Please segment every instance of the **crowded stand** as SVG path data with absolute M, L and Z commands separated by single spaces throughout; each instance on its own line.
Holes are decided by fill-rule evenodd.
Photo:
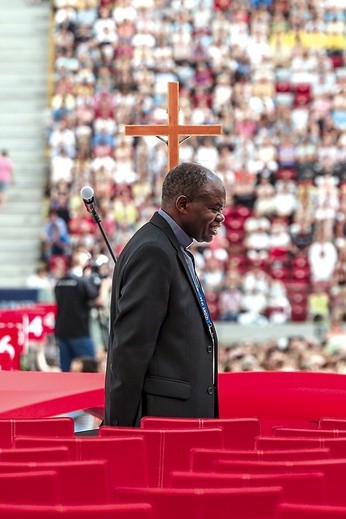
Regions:
M 185 124 L 222 124 L 222 136 L 193 137 L 180 144 L 180 161 L 196 161 L 214 170 L 222 177 L 228 192 L 223 231 L 209 244 L 193 244 L 196 264 L 214 321 L 256 324 L 334 320 L 341 323 L 346 312 L 345 283 L 346 277 L 346 11 L 344 3 L 337 0 L 213 0 L 54 0 L 53 5 L 53 40 L 54 50 L 52 95 L 50 100 L 47 139 L 48 159 L 46 221 L 42 233 L 42 260 L 48 267 L 50 277 L 54 282 L 64 272 L 72 251 L 85 246 L 93 255 L 109 254 L 96 224 L 83 205 L 79 190 L 86 184 L 93 186 L 103 226 L 116 255 L 138 227 L 144 223 L 158 207 L 162 181 L 168 169 L 166 145 L 155 137 L 125 137 L 125 124 L 166 124 L 167 82 L 179 81 L 180 123 Z M 274 365 L 269 353 L 263 364 L 256 359 L 255 366 Z

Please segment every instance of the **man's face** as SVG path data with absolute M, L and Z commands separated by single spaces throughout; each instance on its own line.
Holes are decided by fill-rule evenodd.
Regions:
M 199 242 L 211 242 L 224 220 L 224 216 L 222 212 L 226 202 L 225 190 L 222 184 L 216 180 L 211 180 L 204 187 L 202 195 L 197 197 L 195 201 L 187 201 L 183 218 L 182 226 L 187 234 Z

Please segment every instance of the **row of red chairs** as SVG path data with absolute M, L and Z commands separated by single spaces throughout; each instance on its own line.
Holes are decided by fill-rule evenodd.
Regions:
M 216 518 L 237 517 L 252 519 L 307 519 L 313 516 L 322 519 L 346 514 L 346 498 L 343 491 L 343 475 L 346 469 L 346 419 L 321 418 L 318 422 L 310 422 L 309 427 L 293 427 L 286 424 L 273 427 L 271 435 L 263 435 L 260 420 L 256 418 L 202 419 L 178 419 L 147 417 L 142 419 L 141 428 L 101 427 L 95 437 L 74 436 L 72 420 L 68 418 L 0 420 L 0 513 L 9 518 L 40 517 L 89 517 L 154 518 L 163 517 Z

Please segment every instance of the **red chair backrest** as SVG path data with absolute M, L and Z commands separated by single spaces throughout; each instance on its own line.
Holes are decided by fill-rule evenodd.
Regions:
M 272 432 L 274 437 L 296 437 L 301 438 L 305 437 L 320 438 L 335 438 L 342 437 L 346 438 L 346 430 L 338 430 L 334 429 L 330 430 L 314 429 L 292 428 L 288 427 L 284 427 L 276 426 L 278 427 L 273 427 Z
M 229 519 L 230 517 L 246 519 L 274 519 L 277 506 L 282 497 L 282 487 L 258 487 L 257 488 L 195 489 L 151 488 L 121 488 L 117 494 L 118 499 L 133 502 L 149 502 L 155 510 L 158 518 L 171 519 L 205 519 L 214 517 L 218 519 Z
M 15 437 L 20 435 L 29 436 L 46 436 L 59 437 L 61 436 L 74 437 L 74 422 L 72 418 L 66 417 L 57 417 L 59 418 L 13 419 L 0 419 L 0 448 L 11 448 L 14 444 Z
M 346 495 L 344 489 L 344 481 L 343 477 L 346 470 L 346 458 L 344 459 L 310 460 L 304 461 L 274 462 L 253 461 L 219 460 L 214 462 L 214 469 L 216 472 L 237 473 L 264 473 L 281 472 L 285 473 L 290 472 L 323 472 L 326 478 L 327 498 L 328 504 L 339 505 L 346 505 Z
M 101 437 L 107 436 L 116 437 L 136 435 L 141 435 L 145 442 L 149 467 L 149 482 L 152 487 L 160 487 L 165 486 L 168 475 L 173 470 L 187 470 L 189 466 L 189 460 L 190 450 L 195 447 L 224 448 L 224 442 L 223 429 L 215 429 L 210 428 L 200 429 L 186 429 L 156 430 L 108 426 L 99 428 L 99 433 Z
M 194 471 L 211 471 L 215 460 L 220 459 L 226 460 L 228 459 L 232 460 L 277 461 L 289 461 L 315 459 L 325 459 L 330 458 L 330 449 L 326 448 L 316 449 L 295 449 L 275 450 L 253 450 L 243 451 L 239 450 L 191 449 L 190 458 L 190 468 Z
M 142 485 L 146 486 L 148 483 L 148 474 L 146 453 L 144 439 L 138 436 L 118 438 L 90 438 L 86 437 L 62 438 L 17 437 L 15 440 L 15 450 L 36 446 L 45 447 L 64 447 L 68 449 L 70 453 L 70 459 L 78 461 L 85 460 L 106 460 L 110 463 L 112 481 L 114 485 Z
M 65 505 L 78 505 L 109 503 L 111 502 L 111 481 L 109 464 L 104 460 L 94 460 L 92 461 L 31 462 L 0 462 L 0 475 L 4 473 L 23 472 L 42 472 L 52 471 L 57 474 L 58 486 L 60 499 L 59 502 Z
M 273 486 L 279 486 L 283 488 L 283 501 L 299 503 L 326 503 L 326 484 L 324 474 L 320 472 L 312 473 L 287 473 L 253 474 L 225 474 L 206 472 L 190 472 L 172 472 L 169 481 L 169 487 L 174 488 L 239 488 Z
M 33 472 L 9 473 L 4 473 L 0 474 L 0 503 L 15 504 L 59 504 L 60 500 L 57 476 L 56 472 L 51 470 L 49 471 L 44 471 Z
M 217 419 L 195 418 L 178 418 L 144 417 L 141 421 L 141 428 L 146 429 L 160 429 L 207 428 L 217 428 L 222 427 L 224 434 L 224 444 L 226 449 L 250 449 L 254 448 L 255 438 L 261 434 L 261 425 L 259 419 L 255 418 L 231 418 Z

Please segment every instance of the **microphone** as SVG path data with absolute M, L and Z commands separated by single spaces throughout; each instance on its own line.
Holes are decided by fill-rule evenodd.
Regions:
M 95 213 L 94 198 L 94 190 L 89 186 L 85 186 L 81 189 L 80 194 L 83 199 L 86 208 L 89 213 L 93 214 Z

